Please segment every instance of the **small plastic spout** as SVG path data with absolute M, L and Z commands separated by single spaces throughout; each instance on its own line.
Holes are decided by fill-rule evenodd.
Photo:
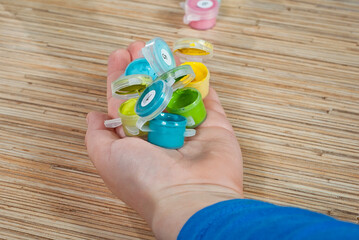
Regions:
M 189 127 L 196 125 L 195 124 L 195 122 L 192 116 L 188 116 L 190 117 L 187 117 L 187 122 L 186 126 Z
M 191 14 L 189 15 L 185 15 L 183 19 L 184 24 L 188 24 L 193 21 L 197 21 L 201 20 L 201 17 L 197 15 Z
M 118 127 L 122 125 L 122 121 L 121 118 L 115 118 L 117 119 L 107 120 L 105 121 L 104 124 L 106 128 L 114 128 Z
M 186 129 L 184 135 L 186 137 L 192 137 L 196 135 L 196 130 L 194 129 Z

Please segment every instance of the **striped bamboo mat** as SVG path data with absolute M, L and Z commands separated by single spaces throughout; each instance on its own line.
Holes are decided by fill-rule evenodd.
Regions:
M 328 214 L 340 219 L 356 222 L 359 214 L 359 2 L 355 0 L 277 0 L 223 0 L 217 25 L 212 31 L 194 31 L 182 23 L 183 13 L 178 1 L 170 0 L 159 1 L 141 0 L 0 0 L 0 239 L 153 239 L 153 235 L 145 223 L 134 211 L 118 200 L 107 190 L 88 158 L 84 144 L 84 136 L 86 129 L 85 116 L 90 111 L 106 111 L 106 64 L 108 55 L 115 49 L 125 47 L 134 40 L 148 40 L 157 36 L 163 37 L 171 46 L 177 38 L 192 36 L 207 39 L 215 44 L 215 57 L 207 63 L 212 75 L 211 84 L 219 93 L 222 103 L 235 130 L 244 155 L 244 184 L 246 197 L 284 205 L 296 206 Z

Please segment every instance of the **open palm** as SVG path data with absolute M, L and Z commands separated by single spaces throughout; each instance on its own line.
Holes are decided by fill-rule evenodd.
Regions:
M 117 118 L 117 110 L 122 101 L 111 97 L 111 82 L 115 80 L 122 74 L 129 63 L 138 57 L 140 49 L 144 46 L 144 42 L 135 42 L 126 50 L 118 50 L 111 54 L 109 60 L 107 86 L 108 108 L 108 114 L 92 112 L 88 116 L 88 130 L 86 136 L 86 143 L 89 155 L 95 166 L 106 184 L 113 193 L 145 217 L 152 214 L 159 201 L 188 192 L 193 191 L 204 185 L 214 187 L 218 186 L 226 188 L 241 195 L 242 191 L 242 159 L 240 149 L 232 128 L 226 117 L 215 90 L 210 89 L 209 94 L 204 101 L 207 111 L 207 118 L 203 124 L 197 128 L 197 133 L 195 137 L 186 139 L 184 146 L 180 149 L 176 150 L 165 149 L 154 145 L 142 139 L 133 137 L 125 137 L 122 127 L 115 129 L 107 129 L 103 126 L 105 120 Z

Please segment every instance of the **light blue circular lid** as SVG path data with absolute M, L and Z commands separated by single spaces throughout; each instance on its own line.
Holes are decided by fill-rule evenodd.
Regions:
M 127 67 L 125 71 L 125 76 L 133 75 L 138 74 L 142 74 L 151 76 L 154 81 L 157 77 L 157 75 L 151 67 L 147 60 L 144 58 L 138 58 L 131 62 Z
M 145 46 L 142 50 L 143 55 L 149 63 L 156 74 L 159 76 L 168 71 L 174 68 L 176 65 L 175 59 L 170 48 L 166 42 L 161 38 L 158 37 L 151 40 L 147 42 Z
M 154 118 L 160 114 L 167 106 L 172 96 L 173 92 L 172 88 L 162 80 L 160 80 L 153 83 L 145 89 L 138 100 L 136 104 L 135 111 L 140 118 L 144 118 L 144 120 L 148 121 Z

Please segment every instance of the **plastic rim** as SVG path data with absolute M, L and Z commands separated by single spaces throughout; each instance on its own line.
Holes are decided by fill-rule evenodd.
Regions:
M 161 128 L 166 127 L 185 127 L 187 123 L 187 122 L 186 118 L 180 115 L 173 114 L 169 113 L 162 113 L 157 116 L 157 117 L 152 120 L 151 119 L 151 124 L 155 125 L 161 129 Z M 196 135 L 196 130 L 194 129 L 185 129 L 184 136 L 185 137 L 192 137 Z M 151 130 L 154 131 L 156 130 Z
M 170 86 L 172 86 L 173 90 L 174 91 L 178 89 L 186 87 L 189 84 L 195 79 L 195 75 L 193 70 L 191 66 L 189 65 L 181 65 L 163 74 L 159 77 L 158 77 L 156 81 L 161 80 L 165 82 Z
M 123 76 L 122 76 L 113 82 L 111 83 L 112 95 L 114 97 L 121 99 L 127 99 L 136 98 L 140 96 L 142 91 L 144 91 L 146 87 L 152 83 L 153 82 L 151 77 L 147 75 L 141 74 L 135 74 L 137 75 Z
M 142 50 L 143 55 L 151 66 L 155 73 L 159 76 L 168 71 L 176 66 L 176 63 L 173 55 L 171 50 L 165 41 L 161 38 L 156 38 L 147 42 L 145 46 Z
M 157 116 L 157 117 L 152 120 L 151 119 L 151 124 L 153 124 L 157 126 L 176 127 L 185 127 L 187 122 L 186 118 L 180 115 L 173 114 L 169 113 L 162 113 Z
M 213 57 L 213 45 L 209 42 L 201 39 L 193 38 L 183 38 L 178 40 L 177 40 L 174 45 L 174 52 L 181 60 L 182 61 L 186 61 L 201 62 L 206 59 L 209 59 Z
M 146 122 L 151 120 L 158 116 L 167 106 L 172 97 L 173 91 L 172 87 L 168 85 L 165 81 L 161 80 L 157 80 L 149 86 L 148 86 L 140 97 L 136 104 L 135 111 L 140 117 L 137 122 L 136 125 L 140 130 L 144 131 L 148 131 L 148 129 L 145 129 L 144 126 Z
M 137 127 L 134 127 L 124 126 L 128 132 L 129 133 L 132 135 L 136 136 L 139 135 L 140 131 Z

